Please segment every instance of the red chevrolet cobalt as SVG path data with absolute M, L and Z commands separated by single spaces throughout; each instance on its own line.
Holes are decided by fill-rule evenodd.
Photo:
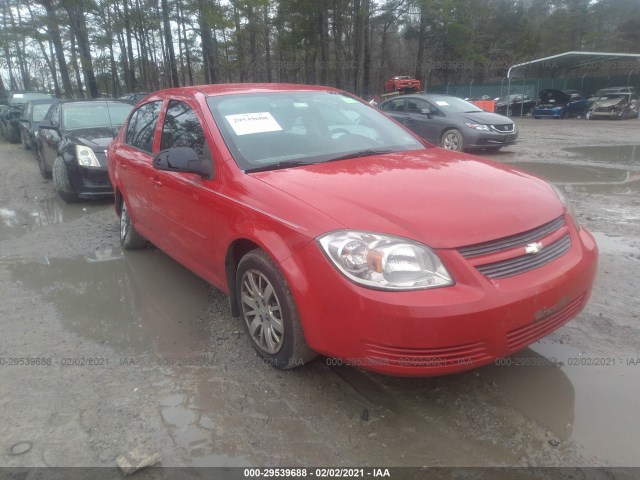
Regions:
M 344 92 L 326 87 L 264 84 L 230 84 L 169 89 L 149 95 L 138 104 L 108 151 L 108 170 L 115 194 L 123 248 L 143 247 L 148 240 L 231 297 L 232 314 L 240 317 L 257 353 L 278 368 L 292 368 L 321 353 L 346 364 L 389 374 L 420 376 L 445 374 L 481 366 L 526 347 L 577 315 L 588 301 L 596 269 L 597 247 L 591 235 L 577 223 L 562 193 L 541 179 L 503 165 L 430 146 L 380 112 Z

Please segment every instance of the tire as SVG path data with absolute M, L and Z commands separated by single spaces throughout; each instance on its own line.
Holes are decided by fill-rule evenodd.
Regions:
M 31 150 L 30 139 L 29 141 L 25 141 L 25 139 L 23 135 L 21 133 L 21 138 L 23 146 L 25 150 Z
M 38 164 L 40 173 L 43 179 L 48 179 L 52 177 L 52 175 L 50 171 L 49 173 L 46 169 L 45 163 L 39 150 L 36 145 L 36 157 Z
M 235 280 L 237 300 L 243 325 L 258 355 L 274 367 L 282 369 L 289 369 L 302 365 L 318 355 L 309 348 L 305 340 L 302 328 L 291 292 L 281 272 L 267 254 L 258 248 L 246 254 L 239 262 Z
M 54 187 L 60 197 L 67 203 L 74 203 L 80 201 L 73 187 L 69 178 L 67 167 L 64 161 L 61 157 L 57 157 L 54 163 L 53 170 L 53 181 Z
M 123 249 L 130 250 L 143 248 L 147 245 L 147 241 L 135 228 L 132 223 L 128 212 L 128 208 L 123 198 L 120 207 L 120 242 Z
M 17 129 L 10 125 L 9 128 L 9 142 L 12 144 L 16 144 L 21 142 L 21 135 L 19 131 Z
M 460 131 L 456 129 L 450 129 L 445 131 L 441 139 L 440 146 L 443 148 L 454 151 L 463 151 L 463 139 L 462 135 Z

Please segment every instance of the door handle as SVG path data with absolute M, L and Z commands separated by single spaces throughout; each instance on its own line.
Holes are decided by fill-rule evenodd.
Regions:
M 412 123 L 414 121 L 413 118 L 409 117 L 404 117 L 404 119 L 403 119 L 405 123 Z
M 150 180 L 155 184 L 156 188 L 158 188 L 162 187 L 162 183 L 160 179 L 157 177 L 149 177 Z

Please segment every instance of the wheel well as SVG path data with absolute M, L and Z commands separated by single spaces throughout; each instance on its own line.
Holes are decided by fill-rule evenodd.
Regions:
M 229 291 L 229 299 L 232 316 L 240 316 L 239 304 L 238 306 L 235 293 L 236 275 L 238 265 L 243 256 L 250 251 L 260 247 L 255 243 L 247 239 L 236 239 L 229 247 L 225 259 L 225 271 L 228 289 Z

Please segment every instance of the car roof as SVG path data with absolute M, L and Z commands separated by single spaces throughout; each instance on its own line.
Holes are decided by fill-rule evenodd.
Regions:
M 92 99 L 70 100 L 62 100 L 58 102 L 64 105 L 69 104 L 83 104 L 87 105 L 104 104 L 104 103 L 111 104 L 121 104 L 132 105 L 131 102 L 109 99 L 110 100 L 97 98 L 98 99 Z
M 39 98 L 41 99 L 36 99 L 30 100 L 25 103 L 30 104 L 51 104 L 60 102 L 60 100 L 56 98 Z
M 154 92 L 150 96 L 181 95 L 189 95 L 193 96 L 199 93 L 207 97 L 210 97 L 227 94 L 258 93 L 293 91 L 327 91 L 345 93 L 342 91 L 332 87 L 313 85 L 295 84 L 273 83 L 231 83 L 227 84 L 215 84 L 191 86 L 167 89 Z

